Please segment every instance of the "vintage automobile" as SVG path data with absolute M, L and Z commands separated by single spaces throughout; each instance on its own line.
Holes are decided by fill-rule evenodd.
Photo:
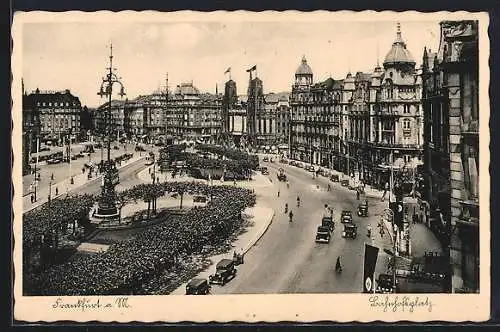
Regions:
M 189 281 L 186 286 L 186 295 L 205 295 L 209 293 L 211 287 L 207 280 L 203 278 L 194 278 Z
M 269 162 L 269 158 L 267 156 L 263 158 L 263 162 Z
M 284 172 L 283 168 L 280 168 L 277 176 L 279 181 L 287 182 L 285 181 L 287 181 L 287 177 L 286 176 L 284 173 Z
M 292 160 L 290 160 L 289 163 L 289 165 L 296 166 L 296 161 Z
M 331 235 L 330 230 L 328 227 L 324 226 L 318 226 L 316 236 L 316 238 L 315 242 L 318 243 L 329 243 L 330 241 Z
M 368 215 L 368 205 L 367 201 L 364 202 L 358 205 L 357 212 L 358 216 L 363 217 L 367 217 Z
M 333 232 L 335 228 L 335 224 L 332 218 L 333 217 L 325 217 L 325 215 L 322 219 L 322 226 L 328 228 L 330 232 Z
M 335 182 L 339 182 L 339 175 L 335 174 L 332 174 L 330 177 L 330 181 Z
M 377 286 L 375 292 L 378 293 L 386 294 L 393 293 L 394 288 L 393 285 L 393 276 L 388 274 L 380 274 L 377 280 Z
M 238 253 L 235 251 L 234 250 L 233 257 L 233 261 L 235 266 L 240 265 L 244 263 L 244 253 L 242 252 Z
M 340 181 L 341 185 L 341 186 L 346 187 L 350 186 L 349 185 L 349 181 L 348 179 L 344 179 Z
M 351 223 L 352 221 L 352 212 L 349 210 L 343 210 L 341 214 L 341 222 L 344 223 Z
M 135 147 L 135 151 L 141 152 L 139 151 L 145 151 L 144 147 L 140 145 L 138 145 Z
M 210 284 L 220 284 L 223 286 L 231 279 L 235 278 L 236 272 L 235 265 L 233 260 L 229 259 L 222 259 L 217 263 L 216 267 L 216 271 L 214 275 L 209 275 L 209 280 Z
M 316 171 L 314 167 L 315 166 L 310 165 L 306 167 L 306 170 L 310 172 L 314 172 Z
M 261 167 L 261 174 L 264 175 L 268 175 L 269 173 L 268 168 L 266 167 Z
M 355 224 L 351 223 L 347 223 L 345 224 L 344 225 L 344 230 L 342 233 L 342 237 L 345 238 L 355 239 L 357 235 L 357 227 Z

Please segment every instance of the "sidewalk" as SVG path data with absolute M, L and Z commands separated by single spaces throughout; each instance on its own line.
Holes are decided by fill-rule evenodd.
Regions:
M 244 211 L 244 214 L 251 218 L 252 225 L 246 228 L 247 231 L 238 236 L 238 238 L 232 243 L 232 247 L 238 252 L 243 251 L 243 253 L 247 253 L 250 248 L 256 244 L 266 231 L 271 223 L 275 213 L 273 209 L 263 206 L 257 205 Z M 208 279 L 208 276 L 214 272 L 215 266 L 221 259 L 233 259 L 233 251 L 230 252 L 209 257 L 212 264 L 206 268 L 203 272 L 199 273 L 195 278 L 203 278 Z M 184 283 L 169 295 L 184 295 L 186 290 L 185 289 L 187 282 Z
M 41 205 L 45 204 L 48 200 L 49 190 L 51 189 L 52 194 L 50 199 L 54 199 L 80 187 L 85 184 L 90 182 L 100 180 L 102 177 L 102 173 L 97 176 L 93 176 L 91 179 L 87 179 L 88 171 L 87 172 L 79 174 L 73 177 L 74 184 L 70 184 L 69 177 L 63 180 L 52 184 L 50 188 L 48 187 L 39 189 L 37 193 L 37 201 L 32 204 L 31 201 L 31 195 L 27 195 L 23 197 L 23 214 Z M 145 158 L 145 156 L 135 156 L 118 167 L 118 170 L 126 166 Z M 56 188 L 58 188 L 58 195 L 55 195 Z

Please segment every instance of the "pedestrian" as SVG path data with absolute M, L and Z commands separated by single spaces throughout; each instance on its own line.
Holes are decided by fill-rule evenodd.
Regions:
M 56 197 L 58 194 L 58 186 L 57 188 L 56 186 L 55 191 Z
M 54 180 L 54 175 L 55 174 L 51 173 L 51 180 Z
M 389 191 L 389 185 L 387 181 L 384 188 L 384 191 L 381 199 L 382 203 L 385 199 L 385 195 L 386 196 L 388 189 Z
M 278 197 L 280 197 L 280 191 L 278 191 L 277 194 Z
M 33 205 L 34 201 L 34 197 L 35 196 L 31 195 L 31 202 Z
M 85 172 L 85 168 L 83 166 L 82 168 L 82 174 L 86 173 Z
M 360 192 L 358 188 L 356 191 L 356 197 L 358 201 L 360 198 Z

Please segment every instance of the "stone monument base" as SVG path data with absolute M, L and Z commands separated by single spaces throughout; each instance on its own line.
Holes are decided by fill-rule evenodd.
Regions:
M 117 208 L 103 209 L 98 206 L 98 204 L 95 204 L 90 211 L 88 216 L 91 223 L 93 224 L 97 224 L 98 225 L 102 223 L 118 223 L 120 220 L 120 213 L 119 213 Z

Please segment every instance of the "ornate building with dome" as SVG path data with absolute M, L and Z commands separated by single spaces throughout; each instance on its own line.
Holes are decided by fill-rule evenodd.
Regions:
M 291 112 L 290 121 L 290 158 L 309 163 L 333 168 L 341 151 L 341 143 L 340 102 L 342 86 L 342 82 L 330 78 L 323 82 L 313 84 L 313 72 L 307 61 L 304 55 L 295 75 L 295 82 L 293 86 L 290 101 Z
M 383 187 L 389 179 L 388 166 L 400 159 L 405 168 L 414 170 L 421 162 L 423 141 L 421 101 L 421 79 L 415 67 L 415 62 L 404 41 L 398 23 L 395 41 L 385 58 L 382 69 L 378 64 L 372 73 L 358 72 L 354 75 L 350 73 L 342 80 L 328 79 L 322 82 L 314 83 L 312 70 L 304 56 L 296 72 L 290 101 L 291 109 L 291 136 L 290 153 L 293 159 L 334 169 L 350 175 L 356 179 L 377 187 Z

